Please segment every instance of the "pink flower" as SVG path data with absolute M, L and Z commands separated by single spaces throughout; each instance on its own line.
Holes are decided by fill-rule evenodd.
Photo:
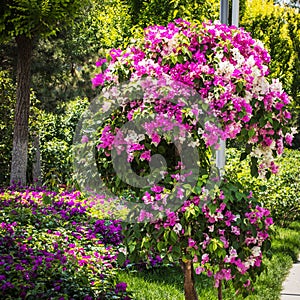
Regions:
M 191 238 L 188 238 L 188 247 L 195 248 L 193 249 L 198 249 L 197 244 L 196 246 L 196 241 Z
M 148 220 L 152 218 L 153 216 L 152 214 L 144 210 L 141 210 L 140 214 L 138 218 L 138 222 L 142 222 L 146 219 Z
M 220 240 L 223 244 L 225 249 L 229 247 L 229 243 L 227 239 L 223 236 L 220 236 Z
M 106 58 L 102 58 L 98 60 L 95 65 L 98 67 L 100 67 L 107 61 Z
M 290 117 L 292 117 L 290 112 L 286 111 L 284 111 L 283 116 L 284 114 L 284 118 L 288 120 L 292 118 Z
M 150 150 L 146 150 L 148 151 L 143 152 L 140 157 L 141 160 L 145 160 L 150 161 L 151 157 L 151 153 Z
M 164 228 L 170 227 L 175 225 L 177 221 L 179 221 L 178 217 L 175 212 L 166 212 L 167 216 L 167 219 L 163 226 L 164 226 Z
M 237 267 L 238 270 L 242 275 L 246 273 L 246 272 L 249 268 L 250 267 L 246 267 L 246 265 L 240 260 L 242 259 L 236 259 L 238 260 L 234 260 L 236 261 L 234 262 Z
M 226 211 L 225 216 L 226 218 L 225 223 L 227 226 L 231 226 L 231 223 L 234 219 L 235 221 L 236 216 L 234 214 L 233 215 L 231 211 Z
M 161 193 L 162 192 L 164 188 L 160 186 L 155 185 L 151 188 L 151 192 L 152 191 L 156 193 Z
M 88 136 L 84 135 L 83 135 L 81 139 L 81 143 L 87 143 L 89 140 Z
M 205 272 L 205 268 L 204 268 L 200 266 L 195 269 L 195 273 L 198 275 L 201 274 L 204 270 Z
M 265 223 L 266 226 L 269 226 L 273 224 L 274 223 L 272 218 L 270 217 L 268 218 L 266 218 Z
M 201 265 L 202 264 L 203 265 L 209 261 L 209 254 L 206 253 L 202 255 Z
M 291 134 L 287 133 L 285 136 L 285 140 L 288 145 L 291 146 L 292 146 L 293 136 Z
M 249 287 L 251 283 L 251 281 L 249 279 L 247 280 L 246 281 L 243 285 L 245 287 Z
M 142 198 L 142 199 L 147 206 L 147 204 L 151 204 L 155 201 L 154 200 L 150 193 L 146 191 L 143 197 Z
M 240 234 L 240 229 L 236 226 L 231 226 L 231 232 L 236 235 L 239 236 Z

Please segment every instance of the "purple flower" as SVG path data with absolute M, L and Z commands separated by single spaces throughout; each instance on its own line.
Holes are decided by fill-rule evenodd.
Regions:
M 83 135 L 81 139 L 81 143 L 88 143 L 89 139 L 87 135 Z
M 61 286 L 59 285 L 55 286 L 54 289 L 55 291 L 59 291 L 61 288 Z
M 125 292 L 127 288 L 127 283 L 123 282 L 118 283 L 116 284 L 115 293 L 118 294 L 120 292 Z
M 0 275 L 0 280 L 5 280 L 6 278 L 6 276 L 4 275 Z

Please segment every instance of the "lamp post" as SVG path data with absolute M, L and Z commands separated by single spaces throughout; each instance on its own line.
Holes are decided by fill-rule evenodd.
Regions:
M 221 0 L 220 3 L 220 22 L 224 24 L 229 24 L 229 0 Z M 232 20 L 231 24 L 237 26 L 238 28 L 239 18 L 239 0 L 232 0 Z
M 232 0 L 232 25 L 235 25 L 237 28 L 239 25 L 239 0 Z
M 229 10 L 229 1 L 227 0 L 221 0 L 220 7 L 220 22 L 224 24 L 228 24 Z
M 218 150 L 216 152 L 216 167 L 218 168 L 220 176 L 222 179 L 226 160 L 226 141 L 221 139 L 219 141 L 220 146 Z M 227 0 L 221 0 L 220 5 L 220 22 L 224 24 L 229 24 L 229 1 Z M 239 21 L 239 0 L 232 0 L 232 20 L 231 24 L 236 26 L 237 27 L 238 27 Z

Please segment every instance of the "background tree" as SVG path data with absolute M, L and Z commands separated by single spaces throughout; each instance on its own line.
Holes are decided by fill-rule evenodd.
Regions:
M 132 23 L 138 27 L 142 29 L 149 25 L 158 24 L 165 25 L 177 18 L 183 18 L 189 20 L 193 19 L 201 22 L 205 20 L 215 20 L 219 18 L 220 2 L 219 0 L 208 1 L 206 0 L 197 1 L 195 0 L 191 1 L 187 0 L 174 0 L 170 1 L 166 0 L 152 0 L 148 1 L 130 0 L 129 2 L 131 9 Z
M 291 6 L 289 7 L 299 8 L 300 6 L 300 1 L 298 0 L 278 0 L 274 2 L 281 5 L 282 5 Z
M 62 28 L 72 23 L 75 16 L 79 13 L 81 8 L 87 3 L 85 0 L 81 1 L 77 0 L 71 1 L 64 0 L 50 1 L 45 1 L 37 0 L 33 1 L 23 0 L 18 1 L 12 0 L 6 0 L 2 6 L 2 12 L 0 20 L 1 41 L 14 39 L 17 49 L 17 86 L 14 129 L 10 181 L 15 182 L 26 183 L 26 175 L 28 151 L 28 123 L 30 103 L 30 93 L 31 65 L 33 50 L 37 41 L 45 36 L 53 35 Z
M 68 112 L 68 103 L 76 99 L 78 105 L 86 103 L 86 96 L 90 101 L 95 95 L 96 91 L 91 88 L 91 79 L 97 57 L 106 49 L 119 46 L 127 41 L 130 34 L 131 18 L 128 12 L 129 6 L 120 0 L 89 1 L 89 5 L 83 7 L 70 26 L 59 28 L 55 35 L 40 35 L 41 38 L 35 38 L 31 64 L 31 86 L 34 92 L 34 98 L 40 100 L 30 104 L 32 111 L 30 125 L 36 127 L 29 131 L 29 151 L 27 173 L 27 181 L 32 182 L 32 161 L 35 149 L 32 144 L 33 134 L 37 134 L 41 138 L 40 143 L 42 154 L 41 163 L 43 182 L 51 180 L 51 184 L 55 184 L 54 177 L 58 178 L 57 182 L 64 183 L 65 174 L 70 174 L 71 170 L 67 170 L 70 166 L 69 159 L 63 160 L 58 158 L 69 152 L 72 141 L 69 141 L 73 134 L 72 125 L 64 138 L 61 134 L 61 130 L 54 131 L 50 128 L 59 124 L 55 122 L 53 123 L 47 121 L 51 114 L 55 120 L 65 119 Z M 1 70 L 6 70 L 6 77 L 10 78 L 11 85 L 15 85 L 17 64 L 17 54 L 15 40 L 8 37 L 2 40 L 0 50 Z M 4 161 L 10 166 L 12 147 L 4 146 L 12 144 L 12 134 L 3 136 L 8 131 L 4 129 L 1 133 L 1 140 L 5 141 L 2 146 L 6 148 Z M 67 143 L 58 143 L 57 147 L 52 146 L 47 150 L 47 145 L 51 139 L 61 141 L 65 138 Z M 6 170 L 3 174 L 6 174 L 0 185 L 6 185 L 10 172 Z M 42 114 L 36 126 L 35 113 Z M 55 167 L 55 177 L 49 175 L 55 166 L 60 166 L 59 170 Z M 48 131 L 53 134 L 43 135 Z M 15 98 L 11 104 L 15 106 Z M 77 97 L 82 97 L 82 101 Z
M 1 101 L 0 110 L 0 115 L 2 116 L 0 120 L 0 181 L 0 185 L 4 182 L 8 182 L 9 178 L 10 170 L 9 170 L 11 158 L 13 125 L 13 111 L 15 104 L 15 86 L 10 76 L 9 72 L 5 71 L 0 71 L 0 97 Z
M 55 109 L 61 106 L 61 102 L 69 101 L 79 97 L 87 97 L 91 100 L 95 96 L 95 92 L 91 87 L 91 79 L 96 59 L 100 56 L 103 50 L 118 47 L 125 42 L 130 34 L 131 21 L 128 11 L 128 6 L 119 0 L 110 1 L 106 0 L 104 1 L 90 1 L 90 5 L 83 9 L 81 15 L 76 17 L 76 22 L 70 27 L 63 29 L 54 36 L 50 36 L 44 39 L 39 40 L 32 62 L 32 85 L 40 102 L 40 108 L 54 112 Z
M 294 107 L 293 111 L 295 123 L 294 125 L 299 126 L 295 121 L 299 118 L 300 90 L 300 50 L 299 43 L 300 29 L 299 14 L 297 9 L 288 6 L 280 5 L 275 5 L 274 1 L 258 0 L 247 0 L 244 14 L 241 20 L 241 27 L 243 27 L 252 34 L 253 38 L 260 40 L 269 52 L 272 60 L 269 66 L 271 78 L 279 78 L 282 83 L 284 88 L 293 99 Z M 297 136 L 294 142 L 294 147 L 299 147 L 299 139 Z

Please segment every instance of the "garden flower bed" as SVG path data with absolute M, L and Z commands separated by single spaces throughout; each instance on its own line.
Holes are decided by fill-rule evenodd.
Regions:
M 79 191 L 68 192 L 64 191 L 56 192 L 38 188 L 11 188 L 0 192 L 0 293 L 1 299 L 86 299 L 130 299 L 126 292 L 126 283 L 117 281 L 116 273 L 118 248 L 122 239 L 120 222 L 100 219 L 92 216 L 97 214 L 95 207 L 97 202 L 84 198 Z

